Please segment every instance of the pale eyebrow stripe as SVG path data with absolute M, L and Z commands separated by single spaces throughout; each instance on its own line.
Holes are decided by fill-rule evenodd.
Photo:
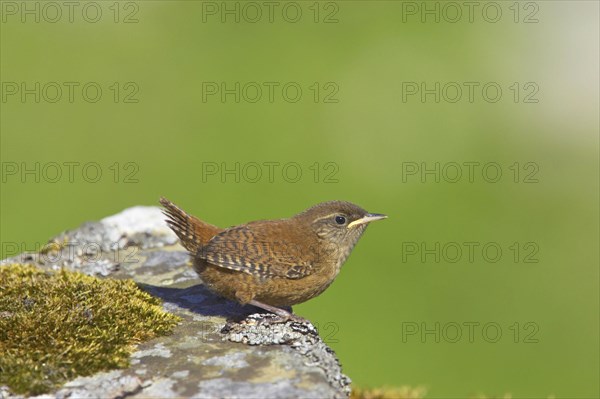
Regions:
M 337 213 L 332 213 L 321 217 L 317 219 L 315 219 L 315 221 L 319 221 L 325 219 L 330 218 L 330 217 L 339 215 L 339 213 L 335 212 Z M 344 217 L 348 217 L 346 216 L 344 215 Z

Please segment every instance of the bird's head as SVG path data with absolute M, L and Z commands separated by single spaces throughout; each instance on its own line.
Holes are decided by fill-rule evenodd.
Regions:
M 295 216 L 295 217 L 308 224 L 310 229 L 315 233 L 320 240 L 329 246 L 329 250 L 334 252 L 340 260 L 343 263 L 363 233 L 370 222 L 388 217 L 382 214 L 370 213 L 358 206 L 352 203 L 344 201 L 328 201 L 316 205 Z

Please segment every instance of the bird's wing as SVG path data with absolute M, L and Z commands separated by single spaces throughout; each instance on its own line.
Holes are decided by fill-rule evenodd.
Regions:
M 306 253 L 306 249 L 292 243 L 298 240 L 284 238 L 290 231 L 276 225 L 269 226 L 268 232 L 260 228 L 261 222 L 251 224 L 234 227 L 226 230 L 216 235 L 199 251 L 198 255 L 210 263 L 221 267 L 246 273 L 260 277 L 271 277 L 275 276 L 293 279 L 300 279 L 310 274 L 313 269 L 313 263 L 306 259 L 312 255 Z

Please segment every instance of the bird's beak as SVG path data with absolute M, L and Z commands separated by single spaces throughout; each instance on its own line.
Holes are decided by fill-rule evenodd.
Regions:
M 354 226 L 369 223 L 373 221 L 379 220 L 387 218 L 387 215 L 380 214 L 376 214 L 372 213 L 374 214 L 368 214 L 359 219 L 356 220 L 348 224 L 347 228 L 350 228 Z

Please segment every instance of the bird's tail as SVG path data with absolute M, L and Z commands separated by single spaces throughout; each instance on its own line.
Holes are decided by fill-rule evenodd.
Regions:
M 190 253 L 195 254 L 213 237 L 223 230 L 201 220 L 187 213 L 170 201 L 161 196 L 160 202 L 165 208 L 163 212 L 167 218 L 166 222 L 169 226 L 179 238 L 182 244 Z

